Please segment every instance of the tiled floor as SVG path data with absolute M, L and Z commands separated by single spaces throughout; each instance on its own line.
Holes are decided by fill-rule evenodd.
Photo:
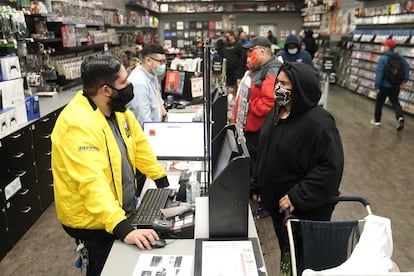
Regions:
M 327 109 L 334 115 L 343 140 L 345 155 L 345 167 L 341 190 L 343 195 L 356 195 L 364 197 L 370 201 L 374 214 L 391 218 L 392 223 L 394 250 L 393 259 L 399 266 L 402 271 L 414 271 L 414 239 L 412 235 L 414 228 L 413 218 L 414 214 L 414 190 L 411 185 L 414 178 L 414 120 L 412 116 L 406 116 L 406 128 L 400 133 L 396 132 L 394 114 L 390 108 L 384 107 L 383 113 L 382 127 L 371 126 L 369 122 L 372 117 L 375 102 L 341 88 L 331 85 L 328 100 Z M 73 242 L 64 232 L 58 222 L 52 205 L 0 263 L 0 275 L 80 275 L 80 271 L 74 267 Z M 269 276 L 278 276 L 279 256 L 278 247 L 269 218 L 257 221 L 257 227 Z M 343 206 L 339 205 L 333 217 L 340 220 L 353 219 L 366 215 L 365 210 L 359 206 Z

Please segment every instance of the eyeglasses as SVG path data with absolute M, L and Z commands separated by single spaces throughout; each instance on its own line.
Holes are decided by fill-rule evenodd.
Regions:
M 161 64 L 165 64 L 167 62 L 166 59 L 157 59 L 153 57 L 149 56 L 149 58 L 160 63 Z

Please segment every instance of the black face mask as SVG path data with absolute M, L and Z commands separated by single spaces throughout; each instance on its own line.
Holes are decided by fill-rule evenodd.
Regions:
M 109 103 L 110 106 L 113 111 L 124 112 L 125 112 L 126 108 L 126 104 L 132 100 L 134 96 L 133 90 L 133 86 L 130 82 L 130 84 L 123 88 L 119 90 L 109 85 L 107 85 L 113 89 L 113 90 L 117 91 L 118 96 L 116 97 L 117 98 L 111 97 L 111 101 Z

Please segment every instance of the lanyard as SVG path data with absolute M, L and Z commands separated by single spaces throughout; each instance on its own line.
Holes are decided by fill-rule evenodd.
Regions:
M 158 89 L 154 87 L 153 83 L 151 81 L 150 84 L 154 91 L 156 98 L 157 108 L 158 114 L 160 119 L 162 119 L 162 114 L 159 98 L 160 93 Z

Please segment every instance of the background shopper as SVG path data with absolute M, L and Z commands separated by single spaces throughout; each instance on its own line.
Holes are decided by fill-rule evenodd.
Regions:
M 375 90 L 377 94 L 376 99 L 374 115 L 374 119 L 370 123 L 376 126 L 381 126 L 382 109 L 386 99 L 388 97 L 395 112 L 397 123 L 397 131 L 401 131 L 404 126 L 404 114 L 398 99 L 401 88 L 405 88 L 409 77 L 409 66 L 405 58 L 399 55 L 403 68 L 402 82 L 397 81 L 394 79 L 387 79 L 386 75 L 388 59 L 395 54 L 394 50 L 396 47 L 395 41 L 391 39 L 387 39 L 381 43 L 383 45 L 384 49 L 383 55 L 380 56 L 376 67 L 375 86 Z

